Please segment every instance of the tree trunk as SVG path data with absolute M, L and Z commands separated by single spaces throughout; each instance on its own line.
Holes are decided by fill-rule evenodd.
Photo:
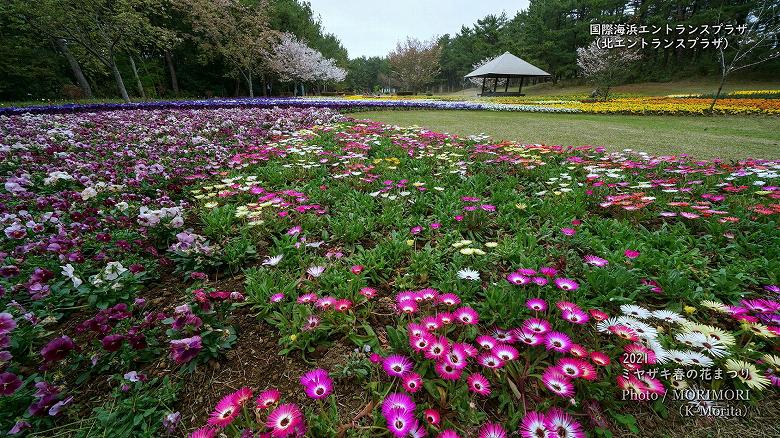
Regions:
M 82 71 L 78 62 L 73 56 L 69 50 L 66 41 L 60 38 L 56 40 L 56 44 L 65 57 L 84 94 L 84 97 L 91 99 L 93 98 L 92 90 Z
M 713 98 L 713 99 L 709 108 L 709 112 L 712 113 L 715 105 L 719 97 L 725 82 L 726 78 L 726 74 L 722 74 L 721 80 L 719 86 L 719 87 Z
M 117 87 L 124 101 L 128 103 L 131 101 L 125 87 L 121 74 L 116 64 L 113 54 L 111 54 L 109 60 L 112 73 L 116 82 Z
M 139 93 L 142 99 L 146 101 L 146 95 L 141 81 L 137 71 L 136 65 L 132 56 L 133 55 L 129 55 L 129 60 Z
M 246 76 L 247 80 L 250 98 L 254 98 L 253 87 L 253 79 L 251 69 Z
M 164 54 L 169 73 L 171 77 L 171 83 L 174 94 L 179 95 L 179 90 L 177 78 L 175 68 L 172 57 L 170 51 L 165 51 Z

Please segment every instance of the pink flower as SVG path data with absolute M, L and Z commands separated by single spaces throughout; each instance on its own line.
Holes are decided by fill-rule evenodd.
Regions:
M 579 288 L 579 284 L 575 281 L 571 279 L 560 277 L 562 278 L 557 278 L 553 281 L 557 287 L 562 290 L 569 291 L 577 290 Z
M 564 397 L 571 397 L 574 393 L 574 387 L 568 378 L 553 368 L 549 368 L 542 376 L 542 382 L 550 391 L 559 396 Z
M 547 303 L 543 299 L 539 298 L 532 298 L 527 300 L 526 305 L 531 310 L 538 312 L 544 312 L 547 308 Z
M 256 400 L 256 409 L 260 410 L 268 408 L 273 405 L 279 401 L 281 395 L 279 390 L 273 388 L 264 391 L 259 394 Z
M 545 424 L 546 420 L 545 416 L 539 412 L 531 411 L 526 414 L 521 423 L 520 428 L 520 436 L 524 438 L 533 438 L 548 437 L 548 430 Z
M 467 379 L 467 383 L 470 391 L 480 395 L 487 396 L 491 394 L 491 388 L 490 383 L 483 375 L 478 373 L 475 373 L 470 375 Z
M 351 272 L 356 275 L 359 275 L 364 269 L 365 268 L 361 265 L 355 265 L 351 267 Z
M 402 377 L 402 383 L 406 391 L 410 393 L 414 393 L 418 391 L 422 386 L 422 380 L 419 374 L 412 372 L 408 373 Z
M 385 371 L 389 376 L 398 377 L 402 377 L 413 370 L 413 364 L 407 357 L 400 355 L 390 355 L 383 360 L 383 367 Z
M 572 228 L 571 228 L 565 227 L 567 228 L 561 228 L 561 233 L 567 236 L 573 236 L 576 232 L 577 231 Z
M 440 413 L 437 410 L 433 409 L 428 409 L 424 411 L 425 420 L 430 424 L 435 426 L 439 424 L 441 419 Z
M 210 415 L 210 417 L 207 424 L 224 428 L 232 423 L 241 412 L 241 406 L 243 402 L 245 394 L 242 390 L 240 390 L 222 398 L 217 404 L 214 411 Z M 251 391 L 249 391 L 250 396 L 251 398 Z
M 303 387 L 306 394 L 309 398 L 316 399 L 321 399 L 325 398 L 333 392 L 333 383 L 326 370 L 322 369 L 316 369 L 306 373 L 300 378 L 300 382 Z
M 499 424 L 495 423 L 488 423 L 481 428 L 479 432 L 479 438 L 507 438 L 507 433 L 503 426 Z
M 270 413 L 266 421 L 266 427 L 273 429 L 272 436 L 277 437 L 286 437 L 296 432 L 296 431 L 302 424 L 303 416 L 299 408 L 294 404 L 282 404 Z
M 624 252 L 625 257 L 630 258 L 628 259 L 633 259 L 637 258 L 640 254 L 640 252 L 635 250 L 630 249 L 626 249 Z

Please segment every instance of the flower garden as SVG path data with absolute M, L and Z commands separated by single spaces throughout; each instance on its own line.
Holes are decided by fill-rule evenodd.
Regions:
M 774 436 L 780 375 L 780 161 L 726 162 L 608 152 L 599 148 L 528 145 L 383 125 L 337 111 L 376 105 L 489 109 L 487 103 L 379 102 L 252 99 L 145 103 L 121 108 L 112 104 L 0 110 L 0 154 L 2 158 L 0 285 L 0 430 L 12 436 L 99 436 L 524 437 L 689 436 L 713 426 L 747 436 Z M 759 108 L 765 113 L 777 113 L 776 99 L 724 98 L 723 106 Z M 656 103 L 696 109 L 696 98 L 667 98 Z

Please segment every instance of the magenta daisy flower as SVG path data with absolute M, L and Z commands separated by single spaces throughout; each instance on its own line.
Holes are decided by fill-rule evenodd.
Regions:
M 383 416 L 387 418 L 392 410 L 396 408 L 400 408 L 407 411 L 412 412 L 416 409 L 416 405 L 412 398 L 408 394 L 402 393 L 391 393 L 386 396 L 382 403 L 381 410 Z
M 216 429 L 209 427 L 202 427 L 192 432 L 189 436 L 189 438 L 214 438 L 216 435 Z
M 500 368 L 504 365 L 502 360 L 497 357 L 490 352 L 486 352 L 477 357 L 477 361 L 483 366 L 495 369 Z
M 470 391 L 483 396 L 488 396 L 491 392 L 491 387 L 489 382 L 483 375 L 478 373 L 474 373 L 469 376 L 467 380 L 468 387 Z
M 426 333 L 421 336 L 417 337 L 410 337 L 410 343 L 411 347 L 416 351 L 421 352 L 426 351 L 430 346 L 436 339 L 436 336 Z
M 587 323 L 590 319 L 588 315 L 585 311 L 578 309 L 569 309 L 571 310 L 566 310 L 562 312 L 562 319 L 566 320 L 572 323 L 581 325 Z
M 575 357 L 580 358 L 587 358 L 588 356 L 588 352 L 586 348 L 578 344 L 572 344 L 568 353 Z
M 455 380 L 459 379 L 462 373 L 462 369 L 456 367 L 452 364 L 447 361 L 441 361 L 435 364 L 435 369 L 436 373 L 444 380 Z
M 555 269 L 551 267 L 541 267 L 539 270 L 540 273 L 548 277 L 554 277 L 557 275 L 558 271 Z
M 518 272 L 513 272 L 508 274 L 506 278 L 508 282 L 514 285 L 525 285 L 531 283 L 531 277 L 523 275 Z
M 299 426 L 302 422 L 303 417 L 299 408 L 294 404 L 284 404 L 280 405 L 270 413 L 266 420 L 266 426 L 272 429 L 272 435 L 276 437 L 286 437 L 296 432 Z
M 532 298 L 527 300 L 526 305 L 529 309 L 538 312 L 544 312 L 547 308 L 547 302 L 540 298 Z
M 444 358 L 447 362 L 457 369 L 461 369 L 467 366 L 467 357 L 468 359 L 467 347 L 463 344 L 454 344 L 450 350 Z
M 535 285 L 539 286 L 543 286 L 547 285 L 549 281 L 546 277 L 541 277 L 537 276 L 532 278 L 532 281 Z
M 419 307 L 417 303 L 413 300 L 406 300 L 398 303 L 398 309 L 399 313 L 410 314 L 416 313 Z
M 550 432 L 551 436 L 563 438 L 585 438 L 585 434 L 580 424 L 576 421 L 566 412 L 559 408 L 552 408 L 547 412 L 545 425 Z
M 494 337 L 486 335 L 480 335 L 474 340 L 482 349 L 487 350 L 492 350 L 498 343 Z
M 546 333 L 551 330 L 551 324 L 547 321 L 543 319 L 535 318 L 531 318 L 524 321 L 522 325 L 522 330 L 531 332 L 535 334 L 541 335 Z
M 279 390 L 273 388 L 264 391 L 259 394 L 256 400 L 256 409 L 261 410 L 266 409 L 270 407 L 279 401 L 281 395 Z
M 555 279 L 554 282 L 557 287 L 562 290 L 569 291 L 577 290 L 579 288 L 579 284 L 575 281 L 571 279 L 561 277 Z
M 559 396 L 568 398 L 574 394 L 574 387 L 570 380 L 553 368 L 549 368 L 542 376 L 542 382 L 549 390 Z
M 609 365 L 611 361 L 608 355 L 601 352 L 595 351 L 590 353 L 590 358 L 593 363 L 600 366 L 605 366 Z
M 545 337 L 545 346 L 547 350 L 552 350 L 563 353 L 567 353 L 572 343 L 570 338 L 565 334 L 561 332 L 548 332 Z
M 608 330 L 619 337 L 626 340 L 633 341 L 637 341 L 639 338 L 637 333 L 632 329 L 624 325 L 618 324 L 614 325 L 608 326 Z
M 390 355 L 383 360 L 383 367 L 385 371 L 389 376 L 402 377 L 406 374 L 412 371 L 413 367 L 411 360 L 404 356 L 400 355 Z
M 459 434 L 455 431 L 451 429 L 448 429 L 444 430 L 439 434 L 437 438 L 461 438 Z
M 369 287 L 364 287 L 360 289 L 360 294 L 369 299 L 375 297 L 377 292 L 377 290 L 373 288 Z
M 463 324 L 469 325 L 473 325 L 479 323 L 479 315 L 475 310 L 470 307 L 461 307 L 454 312 L 453 315 L 457 320 Z
M 451 293 L 446 293 L 448 294 L 443 294 L 438 297 L 438 301 L 443 304 L 447 306 L 454 306 L 460 304 L 461 302 L 460 298 L 456 295 Z
M 281 301 L 285 298 L 285 295 L 282 293 L 278 293 L 271 295 L 271 296 L 269 300 L 272 303 L 277 303 Z
M 608 260 L 602 258 L 594 255 L 587 255 L 583 258 L 585 263 L 598 267 L 604 267 L 608 265 L 609 264 Z
M 421 352 L 426 351 L 430 346 L 436 339 L 436 336 L 426 333 L 421 336 L 417 337 L 410 337 L 410 344 L 412 348 L 416 351 Z
M 237 395 L 233 393 L 222 398 L 217 404 L 214 410 L 210 415 L 208 422 L 209 425 L 217 426 L 223 428 L 231 424 L 241 412 L 241 404 Z
M 422 380 L 420 375 L 414 372 L 410 372 L 402 377 L 402 383 L 405 390 L 410 393 L 414 393 L 418 391 L 422 386 Z
M 428 347 L 425 351 L 425 357 L 428 359 L 437 360 L 441 359 L 447 355 L 450 350 L 450 346 L 446 336 L 441 336 L 435 339 Z
M 640 252 L 632 249 L 626 249 L 624 252 L 625 257 L 629 259 L 635 259 L 640 256 Z
M 591 309 L 589 312 L 592 317 L 596 320 L 598 321 L 602 321 L 610 317 L 609 316 L 608 314 L 600 310 L 596 309 Z
M 569 358 L 563 358 L 557 361 L 555 369 L 562 374 L 567 377 L 572 379 L 576 378 L 581 377 L 583 373 L 580 360 Z
M 503 344 L 499 344 L 490 352 L 501 360 L 505 362 L 515 360 L 519 357 L 519 353 L 517 349 L 510 345 Z
M 539 345 L 543 343 L 544 339 L 543 335 L 538 335 L 532 332 L 525 329 L 519 329 L 521 330 L 516 330 L 515 334 L 519 341 L 524 344 L 531 346 Z
M 412 411 L 409 411 L 400 407 L 394 407 L 385 416 L 388 430 L 396 437 L 404 437 L 409 433 L 414 425 L 415 419 Z
M 430 424 L 435 426 L 439 424 L 441 420 L 441 416 L 439 412 L 437 410 L 433 409 L 428 409 L 424 411 L 424 416 L 426 421 Z
M 548 435 L 548 430 L 545 424 L 546 420 L 545 416 L 539 412 L 531 411 L 526 414 L 521 423 L 519 432 L 521 437 L 526 438 L 546 438 Z
M 419 337 L 425 335 L 423 334 L 427 334 L 427 330 L 425 326 L 420 324 L 413 323 L 409 323 L 407 326 L 407 331 L 410 337 Z
M 441 325 L 438 319 L 435 315 L 428 315 L 421 320 L 421 323 L 425 326 L 426 330 L 433 331 L 434 331 L 442 326 Z
M 454 315 L 448 312 L 437 313 L 437 318 L 440 325 L 441 326 L 445 326 L 450 324 L 454 322 L 455 318 Z
M 309 398 L 316 399 L 321 399 L 325 398 L 333 392 L 333 383 L 326 370 L 322 369 L 316 369 L 306 373 L 300 377 L 300 383 L 304 388 L 305 393 Z
M 573 236 L 576 232 L 576 230 L 572 228 L 566 227 L 560 229 L 561 233 L 567 236 Z
M 503 426 L 499 424 L 495 423 L 488 423 L 481 428 L 479 432 L 479 438 L 507 438 L 507 433 Z
M 297 298 L 297 303 L 301 304 L 310 303 L 316 302 L 318 298 L 316 294 L 312 293 L 308 293 L 302 295 Z

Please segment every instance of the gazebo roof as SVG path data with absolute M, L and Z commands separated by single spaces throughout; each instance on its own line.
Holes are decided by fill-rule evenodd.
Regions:
M 505 53 L 492 60 L 480 67 L 465 76 L 467 78 L 485 78 L 508 77 L 527 77 L 550 76 L 550 74 L 506 51 Z

